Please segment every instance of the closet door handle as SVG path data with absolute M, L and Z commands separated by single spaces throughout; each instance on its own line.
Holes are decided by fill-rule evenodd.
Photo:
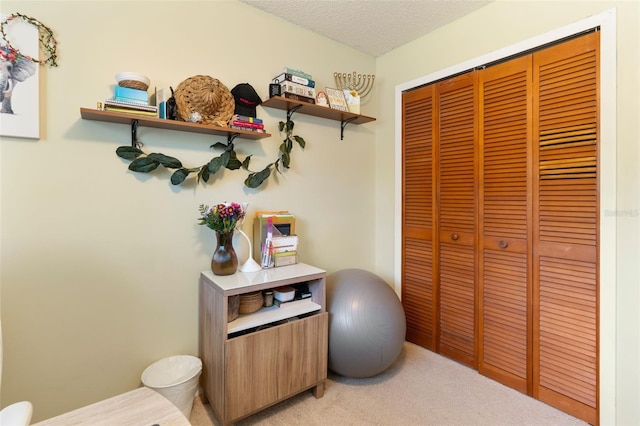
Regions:
M 503 249 L 507 248 L 508 247 L 508 243 L 506 241 L 502 240 L 500 242 L 499 240 L 498 246 Z
M 459 237 L 458 234 L 454 233 L 451 234 L 451 239 L 455 241 L 458 240 Z

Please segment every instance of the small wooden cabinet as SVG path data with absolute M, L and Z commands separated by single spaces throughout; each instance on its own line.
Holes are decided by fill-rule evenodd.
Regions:
M 328 317 L 325 300 L 326 271 L 299 262 L 298 264 L 246 273 L 239 272 L 228 276 L 216 276 L 209 271 L 201 272 L 199 286 L 199 349 L 203 364 L 201 384 L 214 412 L 222 424 L 228 424 L 243 418 L 305 390 L 312 388 L 317 399 L 322 397 L 327 373 L 328 339 Z M 242 315 L 228 323 L 228 301 L 231 296 L 300 283 L 307 284 L 312 294 L 311 298 L 278 307 L 265 307 L 252 314 Z

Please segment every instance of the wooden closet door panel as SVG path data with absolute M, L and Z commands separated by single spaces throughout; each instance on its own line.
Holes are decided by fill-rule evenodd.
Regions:
M 475 367 L 475 273 L 476 187 L 475 145 L 476 133 L 476 71 L 436 84 L 436 114 L 439 119 L 437 126 L 437 174 L 438 236 L 437 292 L 439 303 L 438 352 L 471 366 Z
M 539 399 L 592 423 L 597 423 L 598 395 L 598 210 L 598 147 L 599 33 L 595 32 L 541 51 L 534 54 L 534 78 L 539 84 L 534 102 L 535 169 L 534 212 L 538 219 L 534 231 L 534 272 L 537 285 L 534 289 L 534 324 L 537 332 L 534 337 L 534 393 Z
M 531 350 L 529 338 L 531 327 L 529 306 L 530 292 L 530 267 L 531 177 L 532 61 L 529 55 L 484 70 L 479 73 L 479 115 L 480 119 L 479 156 L 479 201 L 479 283 L 478 368 L 481 373 L 528 394 L 530 373 L 529 354 Z
M 407 325 L 407 340 L 435 351 L 435 316 L 433 282 L 433 180 L 433 86 L 428 86 L 403 94 L 403 162 L 402 243 L 402 301 L 405 312 Z

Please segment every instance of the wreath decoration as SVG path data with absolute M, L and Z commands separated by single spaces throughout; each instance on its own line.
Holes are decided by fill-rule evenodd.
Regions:
M 20 57 L 24 58 L 40 65 L 44 65 L 48 63 L 53 67 L 57 67 L 57 42 L 51 29 L 36 19 L 20 13 L 13 13 L 0 23 L 0 33 L 6 44 L 0 47 L 0 55 L 6 61 L 14 62 Z M 22 54 L 19 50 L 12 46 L 6 33 L 5 27 L 11 22 L 17 19 L 21 19 L 38 28 L 39 37 L 39 41 L 42 46 L 48 53 L 48 57 L 44 59 L 40 60 L 34 58 L 29 55 Z
M 257 188 L 270 176 L 273 167 L 279 173 L 283 173 L 281 166 L 285 169 L 290 168 L 291 154 L 294 140 L 303 150 L 307 143 L 300 135 L 293 135 L 294 122 L 289 119 L 285 122 L 279 121 L 279 131 L 285 133 L 285 137 L 279 147 L 278 158 L 260 171 L 256 172 L 251 171 L 249 167 L 251 155 L 247 156 L 241 162 L 238 157 L 232 139 L 226 144 L 219 142 L 211 146 L 211 148 L 222 148 L 224 152 L 213 158 L 207 163 L 198 167 L 185 167 L 179 159 L 159 153 L 146 154 L 141 150 L 142 144 L 137 140 L 133 141 L 133 146 L 121 146 L 116 149 L 116 154 L 121 158 L 133 161 L 129 164 L 128 169 L 135 172 L 148 173 L 154 171 L 160 166 L 170 169 L 175 169 L 171 176 L 170 180 L 173 185 L 180 185 L 192 174 L 197 175 L 197 182 L 203 181 L 208 182 L 210 177 L 222 169 L 237 170 L 242 168 L 250 173 L 244 181 L 244 185 L 252 189 Z

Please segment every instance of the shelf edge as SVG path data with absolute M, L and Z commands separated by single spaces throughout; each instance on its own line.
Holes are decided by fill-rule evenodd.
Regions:
M 227 137 L 234 134 L 238 134 L 241 138 L 254 140 L 266 138 L 272 135 L 268 133 L 263 133 L 211 126 L 195 123 L 162 119 L 154 117 L 140 116 L 133 114 L 120 113 L 80 107 L 81 119 L 129 125 L 135 120 L 139 122 L 139 126 L 203 134 L 209 134 Z

